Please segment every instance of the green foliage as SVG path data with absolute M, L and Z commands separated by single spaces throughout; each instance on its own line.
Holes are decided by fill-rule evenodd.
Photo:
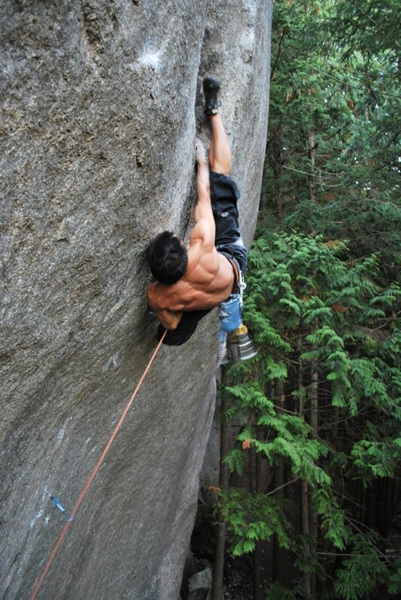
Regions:
M 228 466 L 231 472 L 236 471 L 239 475 L 243 474 L 245 463 L 245 456 L 243 452 L 238 448 L 234 448 L 225 456 L 223 460 Z
M 331 31 L 333 38 L 346 47 L 348 56 L 358 51 L 368 58 L 376 59 L 382 56 L 387 57 L 388 55 L 399 56 L 400 51 L 399 22 L 399 4 L 397 0 L 359 0 L 348 2 L 344 0 L 339 0 L 331 7 L 331 23 L 336 26 Z
M 291 589 L 284 588 L 282 585 L 276 582 L 268 586 L 266 600 L 305 600 L 310 597 L 303 589 L 301 585 L 297 585 L 297 586 Z
M 315 506 L 317 514 L 321 517 L 320 527 L 325 533 L 326 538 L 331 541 L 334 547 L 340 550 L 345 550 L 352 536 L 351 528 L 346 523 L 346 515 L 345 511 L 339 508 L 339 502 L 337 498 L 333 493 L 331 488 L 322 486 L 316 489 L 313 495 L 313 502 Z
M 379 5 L 375 0 L 364 0 L 297 3 L 287 0 L 278 0 L 275 4 L 273 28 L 273 52 L 268 144 L 264 188 L 266 219 L 271 223 L 272 213 L 278 218 L 281 227 L 288 231 L 296 226 L 306 233 L 319 232 L 324 234 L 326 239 L 349 239 L 349 250 L 358 258 L 376 251 L 385 270 L 382 275 L 399 277 L 401 222 L 401 204 L 399 195 L 401 136 L 401 112 L 399 50 L 399 11 L 396 0 L 387 0 Z
M 394 477 L 396 474 L 396 470 L 401 457 L 401 452 L 400 439 L 381 441 L 361 440 L 354 445 L 351 452 L 351 456 L 354 464 L 360 474 L 361 479 L 366 483 L 370 481 L 373 477 Z
M 304 419 L 294 414 L 282 413 L 277 412 L 272 401 L 267 399 L 256 382 L 249 384 L 241 384 L 225 388 L 233 400 L 239 400 L 241 409 L 256 415 L 255 426 L 263 426 L 269 433 L 270 440 L 264 441 L 258 440 L 253 427 L 249 425 L 237 436 L 240 443 L 249 440 L 253 448 L 267 457 L 271 464 L 275 464 L 282 459 L 286 459 L 295 478 L 300 476 L 306 479 L 311 485 L 320 484 L 330 484 L 330 477 L 315 463 L 319 458 L 327 454 L 327 447 L 319 440 L 308 437 L 311 429 Z M 236 469 L 241 475 L 243 468 L 243 464 L 239 458 L 239 448 L 234 448 L 225 459 L 231 470 Z
M 294 551 L 294 562 L 302 574 L 316 572 L 327 587 L 320 597 L 348 600 L 377 600 L 379 589 L 395 595 L 401 593 L 401 560 L 384 558 L 378 546 L 379 534 L 384 538 L 395 514 L 400 487 L 401 417 L 401 269 L 401 212 L 400 179 L 401 126 L 399 8 L 397 0 L 338 0 L 299 2 L 276 0 L 274 11 L 269 131 L 259 227 L 249 259 L 244 319 L 259 353 L 255 359 L 231 367 L 228 373 L 229 415 L 243 424 L 235 447 L 225 460 L 231 470 L 244 475 L 249 456 L 263 457 L 272 469 L 281 467 L 298 495 L 300 482 L 307 491 L 309 517 L 317 522 L 317 533 L 304 533 L 294 517 L 299 508 L 291 504 L 289 489 L 250 493 L 231 488 L 220 500 L 236 554 L 252 551 L 257 539 L 269 539 L 275 532 L 281 545 Z M 269 600 L 309 597 L 300 584 L 286 590 L 277 583 L 267 590 Z M 383 512 L 374 505 L 382 481 L 392 486 Z M 336 570 L 330 557 L 337 555 Z
M 245 490 L 231 487 L 226 494 L 220 493 L 220 514 L 227 523 L 228 528 L 232 535 L 231 553 L 236 556 L 251 552 L 255 549 L 255 543 L 259 540 L 269 540 L 273 535 L 277 536 L 282 547 L 290 548 L 291 542 L 288 532 L 290 527 L 284 513 L 284 506 L 273 497 L 262 494 L 252 494 Z
M 257 237 L 250 255 L 244 313 L 246 322 L 259 351 L 255 360 L 232 366 L 228 372 L 230 384 L 227 388 L 230 418 L 240 419 L 243 425 L 235 446 L 225 460 L 231 470 L 243 474 L 248 452 L 260 454 L 273 468 L 282 464 L 294 482 L 306 481 L 310 491 L 310 508 L 317 516 L 320 541 L 334 552 L 345 553 L 341 569 L 331 574 L 340 597 L 346 599 L 367 598 L 379 582 L 386 582 L 395 590 L 399 580 L 395 567 L 386 565 L 372 541 L 362 548 L 358 529 L 353 526 L 348 514 L 361 502 L 353 482 L 369 491 L 377 478 L 396 477 L 400 463 L 401 441 L 399 434 L 401 411 L 401 336 L 396 317 L 400 291 L 396 284 L 381 288 L 374 279 L 380 266 L 375 255 L 359 261 L 350 260 L 346 242 L 325 243 L 322 236 L 309 236 L 293 232 L 289 234 L 270 234 L 265 231 Z M 291 506 L 272 490 L 267 494 L 245 492 L 233 487 L 219 500 L 232 540 L 232 551 L 236 554 L 253 551 L 257 540 L 266 540 L 276 533 L 280 544 L 294 552 L 294 563 L 300 571 L 325 573 L 328 567 L 316 548 L 307 554 L 302 549 L 313 544 L 313 539 L 289 528 Z M 317 421 L 311 419 L 312 402 L 316 403 Z M 317 382 L 315 390 L 311 384 L 313 373 Z M 362 582 L 366 570 L 370 572 L 369 579 Z M 277 396 L 276 389 L 282 389 L 282 396 Z
M 389 580 L 388 593 L 394 595 L 401 595 L 401 557 L 397 557 L 394 562 L 394 572 L 390 574 Z
M 387 581 L 388 575 L 387 567 L 381 559 L 370 539 L 363 536 L 358 536 L 355 541 L 352 553 L 343 559 L 342 567 L 336 571 L 336 579 L 334 582 L 334 589 L 341 599 L 346 600 L 366 600 L 378 585 Z

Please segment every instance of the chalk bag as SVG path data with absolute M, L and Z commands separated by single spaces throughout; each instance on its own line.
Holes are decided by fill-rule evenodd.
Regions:
M 243 361 L 252 358 L 257 355 L 257 351 L 254 349 L 253 344 L 251 340 L 248 335 L 248 330 L 246 326 L 242 324 L 234 333 L 230 338 L 229 343 L 229 352 L 230 356 L 233 361 Z

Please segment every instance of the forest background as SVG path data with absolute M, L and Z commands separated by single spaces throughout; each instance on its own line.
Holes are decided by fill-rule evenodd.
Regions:
M 244 316 L 259 355 L 252 360 L 224 367 L 221 400 L 221 440 L 223 457 L 217 499 L 216 551 L 212 600 L 221 600 L 224 581 L 224 557 L 249 556 L 253 562 L 253 596 L 254 600 L 329 599 L 359 600 L 401 598 L 401 520 L 400 510 L 401 406 L 401 209 L 400 186 L 401 150 L 401 72 L 399 0 L 276 0 L 274 10 L 269 130 L 259 223 L 250 255 Z

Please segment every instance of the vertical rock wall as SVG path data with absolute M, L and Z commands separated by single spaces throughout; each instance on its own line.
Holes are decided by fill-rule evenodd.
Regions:
M 51 504 L 45 489 L 59 498 L 67 510 L 73 507 L 154 350 L 156 325 L 146 307 L 145 290 L 150 279 L 142 253 L 148 242 L 161 229 L 170 228 L 187 237 L 194 203 L 194 139 L 197 128 L 206 142 L 210 132 L 202 113 L 199 93 L 202 76 L 213 73 L 224 81 L 224 117 L 234 152 L 234 169 L 242 195 L 240 207 L 245 241 L 250 244 L 256 220 L 267 127 L 271 0 L 48 0 L 4 0 L 0 3 L 1 87 L 1 312 L 0 365 L 2 386 L 0 528 L 1 550 L 1 599 L 28 600 L 64 525 L 62 514 Z M 86 599 L 178 600 L 183 564 L 195 513 L 199 473 L 211 425 L 214 402 L 209 383 L 213 376 L 217 343 L 217 311 L 201 322 L 195 336 L 181 348 L 162 348 L 58 552 L 37 597 L 49 600 Z

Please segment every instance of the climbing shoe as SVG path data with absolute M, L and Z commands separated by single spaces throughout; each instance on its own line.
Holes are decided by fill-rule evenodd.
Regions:
M 220 94 L 221 85 L 219 81 L 212 77 L 206 77 L 203 81 L 203 90 L 205 101 L 205 106 L 204 113 L 208 116 L 214 115 L 218 113 L 218 109 L 221 105 Z

